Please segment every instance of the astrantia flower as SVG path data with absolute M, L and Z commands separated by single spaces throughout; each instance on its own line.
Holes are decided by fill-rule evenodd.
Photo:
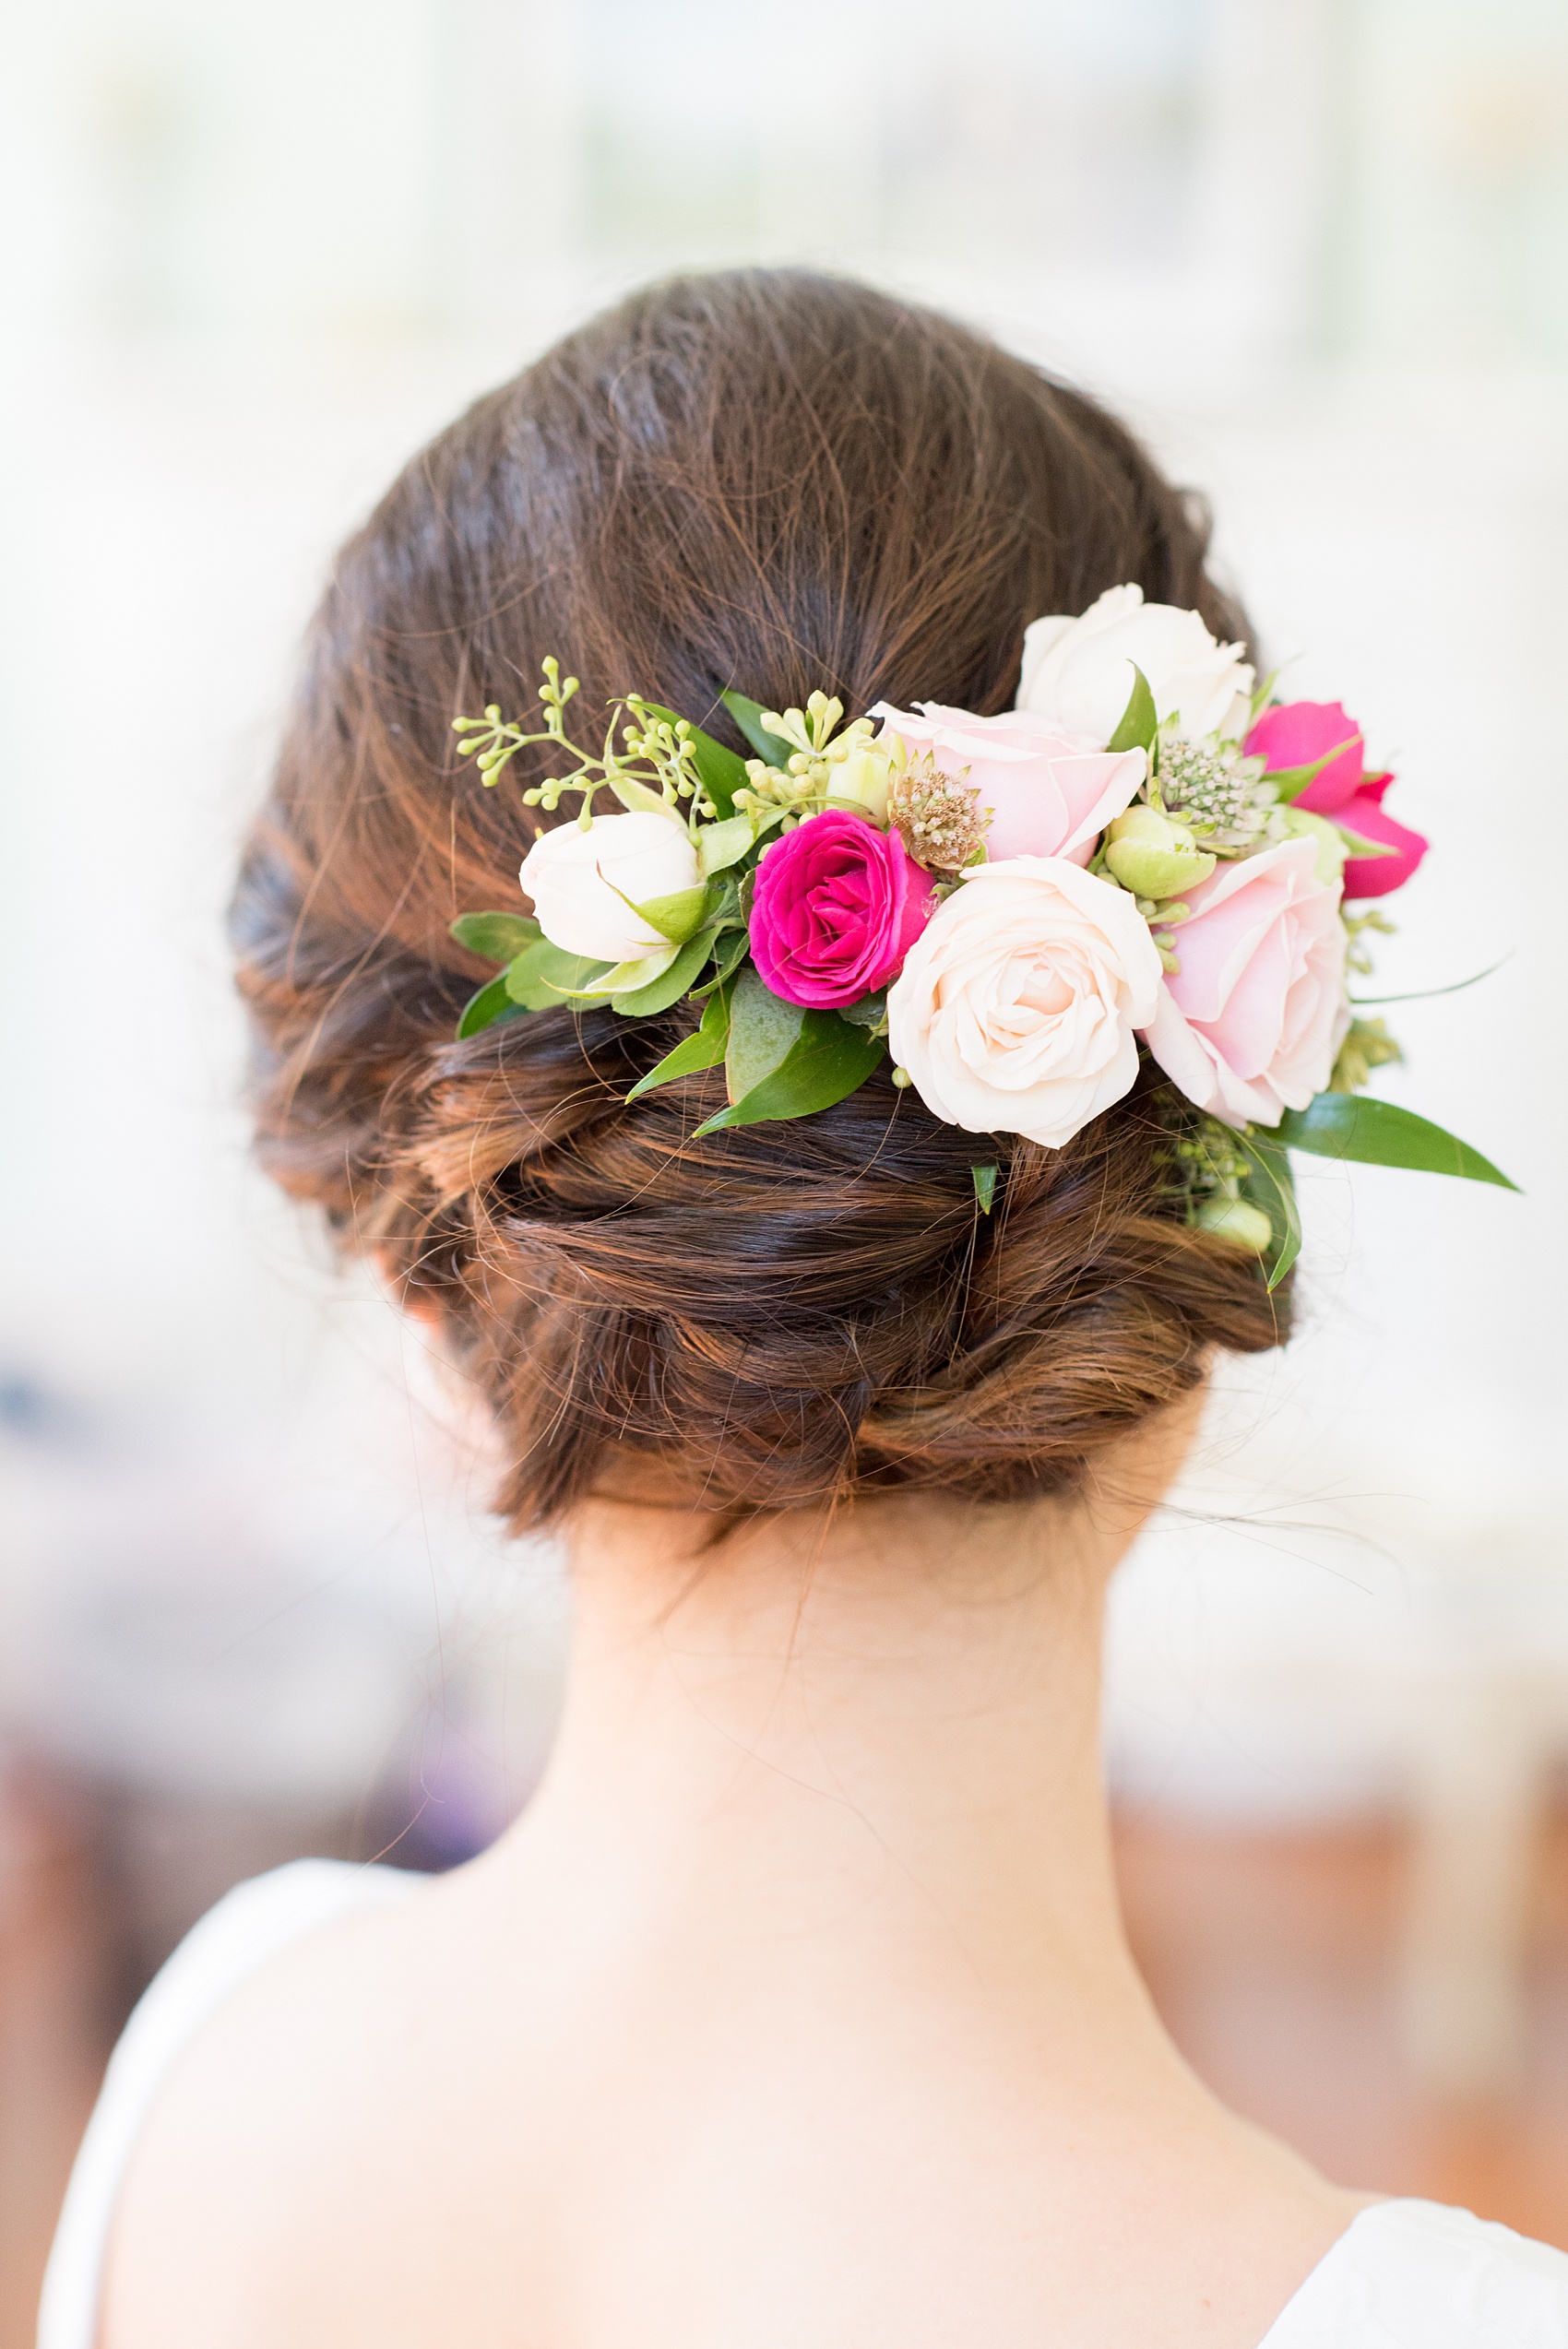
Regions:
M 968 1131 L 1012 1133 L 1056 1148 L 1130 1090 L 1138 1068 L 1134 1031 L 1155 1017 L 1161 977 L 1160 956 L 1131 896 L 1062 859 L 1022 857 L 981 866 L 942 905 L 910 951 L 887 1002 L 890 1050 L 933 1115 Z
M 768 846 L 757 868 L 750 922 L 752 951 L 758 971 L 772 992 L 789 1002 L 823 1010 L 849 1005 L 887 983 L 929 918 L 931 903 L 928 877 L 909 857 L 900 836 L 856 814 L 829 808 Z

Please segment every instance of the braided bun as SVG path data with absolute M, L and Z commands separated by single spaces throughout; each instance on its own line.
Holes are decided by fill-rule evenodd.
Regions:
M 526 706 L 544 653 L 570 660 L 589 708 L 627 687 L 647 692 L 740 747 L 718 695 L 731 683 L 778 708 L 825 684 L 850 712 L 920 696 L 990 714 L 1012 704 L 1025 623 L 1042 611 L 1075 612 L 1123 579 L 1236 636 L 1245 628 L 1204 573 L 1205 530 L 1128 433 L 1095 405 L 958 326 L 854 286 L 790 272 L 740 272 L 648 290 L 584 329 L 471 410 L 412 463 L 340 558 L 314 625 L 300 699 L 240 876 L 232 930 L 255 1042 L 254 1090 L 262 1159 L 291 1193 L 322 1204 L 344 1248 L 374 1252 L 411 1302 L 432 1311 L 498 1418 L 508 1464 L 498 1504 L 517 1528 L 545 1524 L 641 1467 L 725 1518 L 914 1485 L 980 1501 L 1072 1490 L 1104 1447 L 1198 1383 L 1212 1348 L 1253 1352 L 1280 1342 L 1282 1294 L 1266 1295 L 1253 1260 L 1186 1226 L 1171 1177 L 1158 1072 L 1056 1153 L 1004 1136 L 981 1148 L 881 1075 L 817 1117 L 689 1137 L 724 1097 L 719 1071 L 624 1103 L 625 1092 L 694 1023 L 689 1003 L 641 1023 L 564 1006 L 451 1041 L 460 1005 L 487 971 L 447 935 L 455 913 L 515 901 L 517 866 L 540 824 L 512 777 L 490 792 L 455 761 L 452 717 L 489 700 Z M 999 1158 L 995 1213 L 979 1216 L 969 1168 L 980 1154 Z

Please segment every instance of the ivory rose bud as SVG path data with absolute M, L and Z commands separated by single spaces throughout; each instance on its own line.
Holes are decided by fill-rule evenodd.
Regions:
M 956 778 L 968 769 L 968 784 L 978 791 L 978 811 L 990 818 L 985 848 L 992 862 L 1024 856 L 1063 858 L 1087 866 L 1100 831 L 1128 806 L 1144 780 L 1146 760 L 1142 750 L 1112 754 L 1102 748 L 1104 739 L 1073 733 L 1026 710 L 987 718 L 927 701 L 909 713 L 881 703 L 869 715 L 884 721 L 881 741 L 896 735 L 913 760 L 931 754 L 936 768 Z
M 1388 815 L 1382 803 L 1394 775 L 1364 773 L 1360 727 L 1340 704 L 1301 701 L 1265 709 L 1247 736 L 1246 752 L 1265 756 L 1268 771 L 1313 765 L 1338 744 L 1346 745 L 1297 797 L 1292 806 L 1305 813 L 1329 818 L 1360 838 L 1379 844 L 1384 854 L 1348 857 L 1344 869 L 1344 895 L 1348 899 L 1386 895 L 1403 885 L 1418 868 L 1429 847 L 1426 838 Z
M 1247 722 L 1254 674 L 1240 645 L 1218 644 L 1195 611 L 1145 602 L 1141 587 L 1132 583 L 1106 590 L 1083 616 L 1042 616 L 1026 628 L 1018 706 L 1098 744 L 1107 743 L 1126 709 L 1134 684 L 1134 665 L 1147 679 L 1161 722 L 1173 718 L 1182 736 L 1239 738 Z
M 850 1005 L 887 982 L 930 916 L 931 884 L 923 870 L 909 859 L 901 837 L 857 813 L 828 808 L 767 846 L 758 865 L 749 927 L 754 960 L 767 988 L 782 1000 L 809 1008 L 830 1009 Z
M 1345 979 L 1346 937 L 1339 912 L 1340 890 L 1317 879 L 1315 841 L 1301 836 L 1227 864 L 1187 896 L 1192 916 L 1170 933 L 1181 968 L 1163 981 L 1145 1038 L 1154 1057 L 1193 1102 L 1230 1124 L 1274 1126 L 1287 1109 L 1301 1110 L 1326 1086 L 1349 1019 Z
M 934 1116 L 969 1132 L 1012 1132 L 1049 1148 L 1059 1146 L 1130 1090 L 1138 1068 L 1134 1032 L 1155 1017 L 1162 975 L 1158 952 L 1130 895 L 1064 860 L 1026 856 L 980 866 L 939 908 L 911 950 L 887 1000 L 890 1050 Z
M 588 832 L 570 823 L 541 834 L 531 846 L 518 876 L 547 940 L 564 951 L 612 964 L 638 960 L 668 945 L 667 938 L 635 913 L 632 907 L 695 888 L 700 878 L 695 848 L 683 823 L 648 811 L 595 817 Z

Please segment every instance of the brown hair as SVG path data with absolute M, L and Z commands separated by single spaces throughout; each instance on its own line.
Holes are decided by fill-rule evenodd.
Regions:
M 322 1203 L 344 1247 L 375 1252 L 410 1301 L 433 1310 L 500 1421 L 509 1460 L 498 1504 L 517 1528 L 556 1520 L 630 1454 L 721 1513 L 820 1504 L 896 1484 L 989 1501 L 1071 1489 L 1107 1444 L 1199 1382 L 1211 1348 L 1256 1351 L 1279 1342 L 1281 1311 L 1249 1258 L 1188 1228 L 1172 1187 L 1158 1072 L 1059 1152 L 941 1125 L 884 1071 L 839 1106 L 802 1121 L 690 1136 L 723 1097 L 718 1071 L 624 1105 L 626 1090 L 694 1022 L 691 1004 L 641 1022 L 562 1007 L 453 1042 L 457 1013 L 488 970 L 450 941 L 457 912 L 517 903 L 516 870 L 536 825 L 515 769 L 492 791 L 456 762 L 451 718 L 488 702 L 531 706 L 541 657 L 552 651 L 582 677 L 585 706 L 643 690 L 742 749 L 718 695 L 731 684 L 777 707 L 825 685 L 856 713 L 918 696 L 993 714 L 1013 702 L 1025 623 L 1128 580 L 1236 636 L 1242 623 L 1205 573 L 1206 527 L 1124 429 L 1093 402 L 956 325 L 854 285 L 799 272 L 742 271 L 644 290 L 478 404 L 413 460 L 339 559 L 319 611 L 275 781 L 244 855 L 232 927 L 255 1041 L 255 1095 L 263 1162 L 293 1195 Z M 1000 1161 L 994 1214 L 977 1214 L 970 1164 Z

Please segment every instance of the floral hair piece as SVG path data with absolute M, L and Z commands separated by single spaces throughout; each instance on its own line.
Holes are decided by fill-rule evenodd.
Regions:
M 1415 872 L 1428 844 L 1384 810 L 1390 774 L 1365 770 L 1360 730 L 1338 704 L 1283 703 L 1194 612 L 1149 603 L 1129 584 L 1110 590 L 1082 617 L 1046 616 L 1027 628 L 1017 707 L 990 718 L 925 701 L 908 712 L 883 703 L 844 727 L 842 703 L 819 692 L 780 715 L 731 690 L 721 697 L 755 755 L 744 760 L 671 710 L 632 694 L 616 703 L 597 753 L 569 739 L 564 716 L 579 682 L 545 660 L 540 730 L 505 721 L 497 706 L 454 727 L 490 785 L 525 745 L 550 744 L 576 764 L 523 796 L 549 812 L 576 795 L 577 820 L 537 836 L 519 872 L 534 914 L 466 914 L 452 925 L 459 943 L 505 967 L 465 1007 L 458 1038 L 548 1006 L 604 1004 L 631 1021 L 698 1002 L 701 1021 L 626 1097 L 724 1064 L 728 1103 L 695 1131 L 813 1116 L 855 1091 L 891 1053 L 894 1077 L 940 1120 L 983 1137 L 1010 1133 L 1055 1149 L 1129 1092 L 1146 1054 L 1176 1088 L 1170 1163 L 1190 1222 L 1260 1257 L 1272 1287 L 1301 1247 L 1290 1150 L 1513 1184 L 1479 1153 L 1413 1113 L 1360 1094 L 1373 1069 L 1401 1056 L 1384 1024 L 1348 991 L 1385 919 L 1378 903 Z M 972 1170 L 978 1208 L 992 1212 L 999 1165 L 980 1149 Z

